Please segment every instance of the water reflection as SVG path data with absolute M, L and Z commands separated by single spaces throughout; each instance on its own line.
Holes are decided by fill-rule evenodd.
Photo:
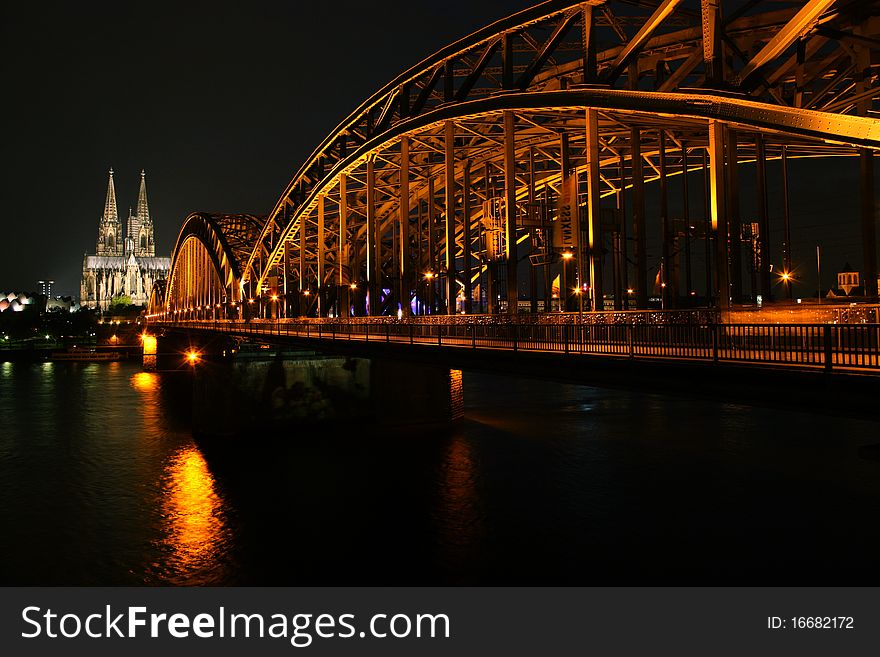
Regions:
M 132 376 L 132 384 L 135 389 L 142 393 L 148 393 L 153 392 L 156 390 L 158 383 L 158 375 L 150 372 L 138 372 Z
M 198 584 L 208 584 L 223 577 L 224 553 L 228 546 L 229 532 L 223 501 L 217 494 L 214 478 L 201 452 L 195 446 L 185 446 L 172 456 L 166 468 L 163 484 L 162 498 L 166 559 L 164 577 L 175 583 Z
M 479 551 L 485 532 L 484 517 L 477 485 L 479 467 L 472 452 L 473 448 L 465 436 L 457 433 L 450 439 L 441 464 L 440 496 L 438 514 L 438 527 L 445 545 L 447 558 L 452 562 L 446 565 L 454 572 L 467 565 Z

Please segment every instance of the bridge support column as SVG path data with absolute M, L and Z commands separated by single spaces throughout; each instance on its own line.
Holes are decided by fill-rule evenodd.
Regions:
M 399 173 L 399 238 L 398 245 L 399 251 L 396 255 L 398 275 L 396 283 L 398 300 L 403 316 L 411 315 L 410 298 L 410 287 L 408 282 L 410 278 L 409 253 L 410 242 L 409 221 L 410 210 L 409 171 L 409 137 L 404 137 L 401 141 L 401 161 Z
M 647 309 L 648 300 L 646 223 L 645 216 L 645 204 L 644 175 L 641 151 L 641 132 L 639 128 L 631 128 L 631 142 L 632 188 L 633 208 L 632 212 L 634 247 L 636 264 L 635 281 L 636 304 L 638 309 Z
M 783 144 L 781 154 L 783 205 L 783 274 L 791 274 L 792 267 L 791 228 L 788 171 L 787 148 Z M 784 278 L 783 282 L 787 299 L 793 299 L 793 286 L 791 280 Z
M 347 219 L 348 211 L 347 176 L 342 173 L 339 184 L 339 229 L 337 262 L 338 268 L 338 317 L 347 318 L 350 314 L 350 297 L 351 289 L 350 285 L 354 280 L 350 273 L 348 253 L 350 248 L 348 237 Z
M 710 212 L 711 216 L 712 231 L 715 236 L 716 248 L 716 296 L 718 307 L 723 311 L 730 310 L 729 259 L 728 243 L 729 239 L 728 231 L 724 165 L 724 132 L 722 123 L 715 120 L 709 120 L 709 135 Z
M 317 288 L 316 292 L 317 316 L 322 317 L 326 315 L 326 304 L 325 269 L 325 196 L 322 194 L 319 198 L 318 202 L 317 259 Z
M 734 303 L 741 303 L 743 295 L 742 270 L 742 227 L 740 215 L 738 161 L 738 140 L 736 131 L 725 125 L 725 147 L 726 155 L 728 220 L 731 296 Z
M 713 304 L 714 291 L 712 277 L 712 260 L 713 256 L 712 239 L 711 203 L 710 180 L 708 164 L 708 151 L 703 149 L 702 156 L 702 181 L 704 205 L 704 246 L 705 300 L 707 307 Z
M 464 164 L 463 179 L 463 257 L 464 301 L 464 313 L 469 314 L 473 313 L 472 302 L 473 293 L 472 282 L 472 268 L 471 264 L 472 252 L 471 242 L 472 238 L 471 230 L 472 216 L 471 191 L 471 163 L 468 159 Z
M 306 254 L 307 232 L 307 216 L 303 212 L 300 216 L 299 227 L 299 256 L 298 260 L 299 272 L 299 292 L 297 301 L 300 317 L 306 317 L 308 313 L 308 300 L 309 291 L 306 279 Z
M 428 180 L 428 191 L 426 225 L 427 231 L 427 271 L 423 274 L 427 285 L 427 298 L 429 311 L 428 314 L 435 314 L 436 310 L 436 298 L 435 294 L 436 288 L 437 265 L 436 250 L 435 199 L 435 186 L 433 176 Z
M 668 189 L 666 155 L 666 132 L 661 129 L 658 136 L 659 186 L 662 245 L 661 249 L 662 259 L 660 270 L 661 293 L 661 307 L 668 310 L 674 306 L 673 297 L 674 299 L 672 280 L 672 235 L 668 207 Z
M 691 307 L 693 304 L 693 296 L 692 255 L 692 235 L 690 217 L 689 177 L 688 164 L 688 148 L 685 142 L 682 140 L 681 149 L 682 185 L 682 200 L 683 206 L 682 217 L 684 226 L 685 274 L 685 289 L 684 293 L 685 299 L 684 307 Z
M 583 289 L 584 273 L 588 273 L 590 300 L 590 311 L 600 311 L 604 309 L 603 298 L 603 275 L 601 217 L 600 174 L 598 111 L 590 107 L 586 112 L 586 151 L 588 202 L 588 250 L 589 266 L 586 272 L 582 267 L 582 249 L 578 248 L 579 268 L 579 309 L 583 308 L 585 290 Z
M 380 279 L 381 265 L 378 261 L 379 227 L 376 217 L 375 196 L 375 183 L 374 160 L 371 156 L 367 161 L 366 168 L 366 266 L 367 290 L 369 306 L 368 311 L 369 316 L 376 316 L 381 314 L 381 304 L 380 295 L 381 283 Z
M 756 175 L 757 203 L 759 226 L 759 265 L 760 290 L 764 302 L 770 301 L 772 286 L 770 276 L 770 251 L 769 247 L 770 241 L 766 165 L 766 150 L 763 135 L 759 134 L 755 136 L 756 158 Z
M 455 149 L 455 125 L 453 121 L 445 121 L 445 156 L 444 161 L 445 171 L 445 257 L 446 279 L 445 283 L 446 307 L 447 314 L 452 315 L 456 314 L 456 301 L 458 293 L 456 270 L 456 214 L 455 191 Z
M 516 168 L 515 153 L 515 117 L 513 111 L 504 111 L 504 168 L 505 190 L 505 224 L 507 275 L 507 306 L 508 314 L 514 315 L 518 314 L 518 278 L 517 263 L 518 259 L 517 238 Z
M 560 158 L 561 170 L 560 195 L 564 197 L 573 188 L 575 198 L 567 200 L 571 207 L 572 220 L 571 239 L 567 244 L 564 230 L 560 230 L 562 237 L 559 243 L 563 250 L 563 256 L 560 263 L 560 271 L 559 308 L 563 313 L 571 310 L 571 294 L 568 282 L 569 264 L 572 254 L 568 251 L 568 247 L 574 247 L 575 251 L 579 248 L 578 242 L 579 234 L 579 223 L 573 218 L 579 216 L 577 200 L 577 192 L 578 184 L 576 179 L 572 185 L 569 181 L 571 176 L 576 176 L 576 173 L 572 172 L 569 135 L 563 131 L 560 135 Z M 560 200 L 560 210 L 565 201 Z M 561 222 L 563 218 L 559 217 L 556 222 Z M 565 257 L 567 253 L 569 257 Z
M 863 256 L 865 275 L 864 288 L 866 297 L 872 302 L 876 303 L 878 299 L 878 285 L 877 281 L 878 271 L 877 258 L 876 205 L 873 152 L 867 149 L 861 149 L 859 154 L 860 162 L 861 216 L 862 230 Z
M 621 149 L 618 159 L 619 186 L 616 196 L 616 204 L 617 214 L 616 229 L 614 237 L 615 242 L 614 257 L 615 273 L 614 277 L 615 283 L 614 293 L 616 310 L 625 310 L 629 309 L 628 299 L 629 295 L 627 291 L 629 287 L 628 261 L 627 226 L 625 197 L 626 181 L 625 156 Z

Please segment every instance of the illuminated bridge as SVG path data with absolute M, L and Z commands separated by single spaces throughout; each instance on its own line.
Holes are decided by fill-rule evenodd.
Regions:
M 447 46 L 397 77 L 360 105 L 315 150 L 294 175 L 268 216 L 190 214 L 180 231 L 167 284 L 153 290 L 148 316 L 154 324 L 279 339 L 437 347 L 613 356 L 633 360 L 650 357 L 878 370 L 878 309 L 866 306 L 860 321 L 821 318 L 811 324 L 719 323 L 743 303 L 791 295 L 792 272 L 789 160 L 799 158 L 837 158 L 861 173 L 849 194 L 859 197 L 866 301 L 877 301 L 877 246 L 873 154 L 880 146 L 880 2 L 869 0 L 811 0 L 804 2 L 693 0 L 550 0 L 501 20 Z M 740 177 L 755 177 L 757 220 L 741 216 Z M 769 198 L 783 199 L 782 241 L 771 242 Z M 770 190 L 768 170 L 781 171 L 782 184 Z

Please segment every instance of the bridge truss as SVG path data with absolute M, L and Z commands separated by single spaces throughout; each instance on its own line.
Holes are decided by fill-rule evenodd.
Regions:
M 647 266 L 648 222 L 660 222 L 662 251 L 657 281 L 666 309 L 682 303 L 699 287 L 722 308 L 747 294 L 770 296 L 770 251 L 779 249 L 784 271 L 792 271 L 787 184 L 782 187 L 786 210 L 782 244 L 769 244 L 767 162 L 779 159 L 785 178 L 789 157 L 859 157 L 862 228 L 867 295 L 876 298 L 877 262 L 873 151 L 880 148 L 880 121 L 876 117 L 880 63 L 880 1 L 814 0 L 799 2 L 696 0 L 550 0 L 501 20 L 445 48 L 399 76 L 359 106 L 316 149 L 292 179 L 267 217 L 190 215 L 181 231 L 163 304 L 151 305 L 151 313 L 188 312 L 221 303 L 261 316 L 333 316 L 426 313 L 516 312 L 526 287 L 531 311 L 549 310 L 554 280 L 561 276 L 561 307 L 600 310 L 606 296 L 619 307 L 646 308 L 652 287 Z M 754 163 L 758 192 L 754 251 L 763 255 L 753 270 L 742 247 L 739 180 L 742 163 Z M 707 264 L 699 285 L 691 265 L 690 251 L 700 248 Z M 651 182 L 659 187 L 659 209 L 647 214 L 645 187 Z M 688 184 L 705 186 L 704 207 L 691 208 Z M 683 217 L 670 216 L 670 194 L 682 194 Z

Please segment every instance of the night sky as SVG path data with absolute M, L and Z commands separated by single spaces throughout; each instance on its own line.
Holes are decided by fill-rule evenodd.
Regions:
M 56 293 L 78 295 L 83 253 L 93 252 L 106 191 L 107 171 L 113 166 L 121 220 L 136 203 L 140 169 L 146 168 L 150 207 L 156 226 L 157 254 L 169 256 L 183 218 L 192 210 L 267 213 L 299 165 L 337 124 L 364 99 L 398 74 L 443 46 L 495 20 L 532 4 L 529 0 L 375 0 L 371 2 L 120 2 L 4 3 L 2 13 L 3 144 L 2 173 L 2 255 L 0 259 L 0 290 L 35 290 L 38 278 L 55 278 Z M 803 253 L 804 269 L 814 270 L 816 242 L 828 251 L 828 271 L 841 267 L 844 259 L 859 267 L 857 159 L 835 163 L 794 163 L 792 172 L 796 237 L 795 260 Z M 781 202 L 772 199 L 773 222 L 780 224 Z M 753 206 L 743 203 L 744 219 Z M 751 187 L 744 179 L 743 194 Z

